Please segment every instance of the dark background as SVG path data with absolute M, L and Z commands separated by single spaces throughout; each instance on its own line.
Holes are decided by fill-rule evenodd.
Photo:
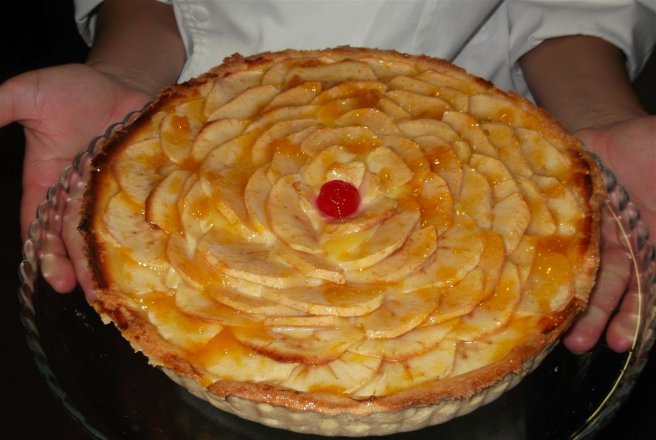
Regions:
M 3 165 L 0 174 L 0 205 L 4 213 L 0 218 L 0 230 L 2 234 L 0 257 L 0 277 L 4 291 L 0 299 L 0 328 L 4 343 L 0 344 L 0 389 L 3 405 L 1 410 L 2 430 L 13 439 L 66 438 L 70 440 L 87 438 L 48 390 L 45 381 L 37 369 L 28 348 L 19 317 L 19 304 L 17 299 L 18 279 L 17 267 L 21 259 L 21 245 L 18 220 L 22 158 L 24 141 L 21 126 L 13 124 L 0 129 L 0 145 Z M 87 50 L 77 33 L 73 20 L 72 0 L 14 0 L 4 3 L 0 15 L 0 83 L 11 76 L 35 68 L 83 60 Z M 652 437 L 656 432 L 656 418 L 653 400 L 656 395 L 656 363 L 653 353 L 631 396 L 599 438 L 606 439 Z M 656 112 L 656 63 L 653 58 L 635 85 L 645 105 L 652 113 Z

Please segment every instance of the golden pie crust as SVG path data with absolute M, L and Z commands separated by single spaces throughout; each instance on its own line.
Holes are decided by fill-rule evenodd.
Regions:
M 221 409 L 264 424 L 305 433 L 356 436 L 401 432 L 441 423 L 495 399 L 535 368 L 586 303 L 599 263 L 599 205 L 604 195 L 595 161 L 549 115 L 521 97 L 503 91 L 443 60 L 388 51 L 342 47 L 319 51 L 285 51 L 246 57 L 235 55 L 199 78 L 168 88 L 133 122 L 104 142 L 87 189 L 81 227 L 97 297 L 94 307 L 105 322 L 113 322 L 133 347 L 188 390 Z M 357 212 L 344 218 L 324 216 L 315 201 L 322 185 L 332 179 L 351 183 L 361 195 Z

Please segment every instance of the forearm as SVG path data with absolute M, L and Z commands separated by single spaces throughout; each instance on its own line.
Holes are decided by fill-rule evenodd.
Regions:
M 643 115 L 645 114 L 626 74 L 622 53 L 609 43 L 599 38 L 583 36 L 571 36 L 547 40 L 523 56 L 519 62 L 528 85 L 538 104 L 550 111 L 569 131 L 598 126 Z
M 162 87 L 175 82 L 182 68 L 185 58 L 184 48 L 171 6 L 152 0 L 105 0 L 99 8 L 96 40 L 86 63 L 117 79 L 124 84 L 142 91 L 152 96 L 156 94 Z

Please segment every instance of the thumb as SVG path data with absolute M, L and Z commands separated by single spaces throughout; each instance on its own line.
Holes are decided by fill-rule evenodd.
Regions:
M 7 80 L 0 85 L 0 127 L 14 122 L 18 122 L 24 124 L 28 121 L 36 119 L 41 107 L 39 97 L 39 73 L 34 71 L 18 75 Z

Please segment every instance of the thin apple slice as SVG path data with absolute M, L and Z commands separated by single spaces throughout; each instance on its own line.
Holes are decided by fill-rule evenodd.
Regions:
M 378 78 L 392 78 L 401 75 L 415 75 L 419 69 L 415 64 L 398 61 L 384 60 L 373 57 L 364 57 L 359 59 L 369 64 L 369 65 L 373 70 Z
M 287 137 L 310 127 L 317 127 L 317 122 L 311 119 L 292 119 L 278 122 L 274 124 L 260 135 L 254 143 L 252 147 L 252 157 L 253 163 L 257 165 L 269 163 L 275 152 L 274 151 L 291 147 L 295 143 L 289 142 L 276 142 Z M 294 148 L 290 153 L 296 154 L 300 154 L 299 148 Z
M 438 304 L 439 298 L 434 289 L 423 289 L 418 291 L 403 292 L 388 291 L 384 301 L 381 306 L 369 314 L 353 318 L 354 325 L 365 328 L 367 338 L 394 338 L 406 333 L 418 326 L 434 311 Z
M 357 187 L 361 186 L 366 171 L 366 167 L 364 163 L 359 161 L 352 161 L 354 162 L 342 163 L 337 163 L 326 173 L 325 181 L 340 180 L 350 183 L 357 188 Z
M 490 142 L 494 145 L 498 152 L 499 158 L 511 172 L 515 176 L 522 176 L 528 178 L 534 173 L 524 158 L 519 147 L 519 143 L 514 129 L 502 123 L 488 122 L 484 122 L 479 125 L 487 135 Z
M 438 237 L 449 228 L 452 223 L 454 214 L 454 203 L 452 194 L 448 185 L 440 176 L 428 170 L 415 171 L 411 184 L 414 200 L 419 204 L 422 221 L 422 224 L 429 224 L 435 226 Z
M 376 103 L 376 107 L 383 112 L 398 124 L 400 122 L 411 119 L 411 115 L 398 104 L 391 99 L 384 96 Z
M 196 248 L 198 240 L 207 232 L 213 228 L 221 230 L 228 236 L 239 236 L 238 231 L 235 230 L 230 222 L 216 209 L 210 195 L 206 192 L 201 180 L 194 175 L 192 175 L 187 182 L 184 194 L 180 199 L 178 203 L 178 209 L 187 249 L 190 251 Z
M 381 184 L 384 190 L 388 192 L 392 192 L 411 180 L 413 176 L 413 172 L 399 156 L 391 149 L 387 147 L 378 147 L 368 154 L 366 163 L 369 171 L 379 176 L 381 180 Z
M 479 173 L 486 178 L 490 186 L 494 200 L 494 206 L 492 210 L 492 230 L 502 236 L 508 255 L 513 252 L 531 222 L 531 211 L 522 194 L 517 183 L 504 164 L 498 159 L 473 153 L 471 162 Z
M 256 382 L 265 377 L 269 380 L 276 382 L 286 380 L 298 364 L 293 362 L 279 362 L 262 355 L 247 347 L 236 338 L 233 328 L 227 326 L 218 334 L 200 351 L 193 353 L 192 358 L 195 364 L 222 380 L 231 380 L 243 382 Z
M 279 384 L 292 389 L 303 391 L 310 390 L 317 392 L 342 393 L 349 393 L 361 387 L 372 379 L 379 368 L 381 361 L 380 357 L 358 355 L 347 351 L 338 358 L 324 365 L 299 365 L 291 374 L 289 378 Z
M 519 307 L 518 313 L 532 315 L 542 314 L 547 315 L 560 311 L 569 303 L 574 295 L 574 277 L 568 257 L 555 252 L 542 252 L 539 243 L 531 269 Z
M 509 195 L 495 204 L 493 210 L 493 219 L 492 230 L 497 233 L 503 238 L 506 251 L 509 254 L 514 251 L 525 232 L 530 222 L 530 211 L 526 203 L 520 193 L 516 192 Z
M 317 81 L 313 81 L 303 83 L 283 91 L 272 100 L 263 110 L 264 113 L 280 107 L 296 106 L 310 104 L 323 90 L 322 82 Z
M 510 256 L 509 254 L 509 259 L 515 264 L 518 270 L 523 287 L 529 278 L 536 252 L 537 240 L 538 240 L 536 236 L 528 235 L 524 235 L 516 248 Z
M 341 317 L 334 315 L 304 315 L 300 316 L 269 316 L 264 319 L 262 323 L 266 326 L 275 328 L 282 327 L 294 327 L 307 329 L 308 328 L 326 328 L 330 329 L 341 328 L 345 328 L 350 326 L 349 318 Z
M 431 118 L 441 120 L 444 113 L 450 109 L 449 104 L 440 98 L 433 96 L 426 96 L 404 90 L 394 90 L 386 92 L 385 96 L 389 98 L 399 105 L 414 118 Z
M 547 207 L 551 213 L 557 226 L 559 235 L 571 236 L 575 234 L 578 229 L 578 225 L 584 214 L 575 197 L 557 178 L 534 175 L 531 180 L 539 189 L 544 195 Z
M 162 150 L 171 162 L 178 164 L 184 163 L 191 155 L 194 138 L 204 123 L 190 115 L 181 114 L 177 112 L 167 114 L 162 120 L 159 127 Z M 187 109 L 187 114 L 196 113 L 191 109 Z M 200 102 L 202 105 L 203 100 L 197 100 L 193 102 Z M 197 108 L 200 105 L 196 104 Z
M 405 90 L 428 96 L 437 96 L 448 103 L 451 108 L 460 112 L 467 112 L 469 105 L 469 97 L 463 92 L 452 87 L 442 87 L 421 79 L 417 77 L 413 78 L 405 76 L 399 76 L 394 78 L 390 82 L 390 88 Z
M 359 210 L 356 216 L 347 218 L 337 222 L 329 222 L 324 224 L 322 231 L 322 242 L 337 240 L 344 235 L 362 232 L 382 223 L 394 215 L 397 211 L 398 202 L 396 200 L 382 196 L 376 199 Z
M 280 244 L 277 250 L 278 255 L 284 260 L 303 274 L 309 277 L 325 280 L 337 284 L 342 284 L 346 281 L 344 275 L 340 269 L 320 255 L 314 255 L 297 251 L 284 245 Z
M 420 147 L 429 165 L 431 170 L 437 174 L 446 181 L 453 196 L 457 196 L 461 191 L 463 176 L 463 165 L 456 152 L 451 145 L 447 143 L 439 137 L 431 136 L 423 136 L 418 138 Z
M 215 81 L 214 84 L 207 97 L 204 112 L 207 118 L 219 108 L 226 104 L 247 89 L 258 86 L 261 82 L 263 77 L 263 72 L 258 70 L 248 70 L 233 73 L 224 77 L 219 81 Z
M 337 128 L 330 128 L 318 129 L 304 140 L 301 146 L 301 150 L 309 157 L 313 157 L 318 154 L 324 149 L 333 145 L 341 145 L 345 147 L 355 154 L 366 153 L 373 150 L 380 142 L 373 132 L 365 127 L 339 127 Z
M 226 305 L 213 300 L 203 289 L 197 289 L 182 283 L 175 291 L 175 305 L 179 310 L 188 315 L 198 317 L 208 321 L 214 322 L 223 326 L 256 326 L 260 324 L 259 317 L 254 314 L 244 314 Z
M 456 209 L 463 212 L 475 220 L 479 227 L 484 229 L 488 229 L 492 226 L 493 216 L 493 203 L 492 190 L 486 178 L 471 167 L 463 167 L 463 179 L 460 193 L 457 198 L 456 203 Z
M 155 138 L 153 139 L 147 139 L 128 146 L 118 153 L 112 167 L 113 173 L 122 191 L 135 201 L 143 204 L 152 190 L 163 178 L 158 172 L 158 169 L 166 163 L 166 157 L 162 151 L 161 143 L 159 139 Z
M 527 329 L 535 329 L 540 328 L 538 321 L 532 317 L 518 319 L 514 317 L 507 326 L 499 332 L 491 334 L 476 341 L 459 344 L 454 367 L 452 372 L 452 376 L 461 375 L 492 364 L 503 359 L 523 340 L 527 337 Z
M 166 253 L 171 265 L 178 275 L 183 279 L 185 283 L 194 288 L 200 290 L 209 285 L 215 283 L 220 283 L 223 277 L 221 274 L 217 274 L 207 262 L 196 254 L 195 249 L 189 250 L 187 247 L 187 242 L 182 234 L 174 233 L 170 235 L 167 245 Z
M 362 108 L 360 109 L 352 110 L 343 114 L 334 121 L 335 126 L 365 126 L 378 135 L 387 135 L 399 133 L 399 130 L 393 120 L 383 112 L 375 108 Z
M 535 174 L 565 179 L 569 174 L 573 166 L 570 160 L 553 145 L 545 139 L 541 133 L 527 129 L 518 128 L 515 132 L 524 158 Z
M 407 252 L 404 250 L 399 257 L 395 259 L 396 263 L 402 263 L 412 266 L 416 263 L 411 256 L 413 249 L 416 253 L 422 246 L 427 247 L 431 246 L 423 240 L 430 240 L 430 231 L 412 235 L 412 232 L 419 219 L 419 211 L 409 210 L 399 212 L 382 222 L 373 235 L 358 248 L 355 253 L 346 256 L 330 255 L 337 265 L 345 270 L 345 274 L 348 280 L 355 282 L 365 282 L 374 281 L 379 276 L 384 277 L 378 280 L 382 281 L 395 276 L 391 273 L 384 273 L 390 267 L 386 264 L 376 269 L 376 265 L 383 261 L 394 252 L 401 249 L 408 240 Z M 394 267 L 394 271 L 403 271 L 401 267 Z M 423 256 L 426 252 L 418 252 L 418 256 Z
M 268 179 L 264 168 L 260 168 L 251 175 L 244 189 L 244 205 L 247 212 L 249 222 L 257 233 L 261 236 L 262 241 L 271 242 L 274 240 L 274 236 L 270 229 L 266 216 L 266 212 L 265 208 L 272 186 Z
M 273 315 L 278 316 L 301 316 L 303 313 L 297 309 L 292 308 L 256 295 L 252 295 L 228 286 L 214 284 L 207 287 L 205 290 L 207 296 L 217 302 L 225 305 L 235 310 L 239 313 L 262 315 L 269 316 Z
M 530 212 L 530 221 L 527 230 L 528 234 L 540 236 L 549 236 L 554 234 L 557 230 L 556 221 L 547 206 L 547 202 L 543 193 L 541 193 L 532 181 L 522 176 L 516 176 L 517 183 Z
M 290 59 L 284 60 L 280 62 L 275 63 L 265 71 L 261 81 L 262 84 L 268 84 L 276 86 L 282 86 L 285 77 L 289 70 L 293 67 L 299 63 L 302 63 L 303 59 L 299 58 L 297 59 Z
M 314 99 L 313 104 L 324 104 L 334 100 L 350 98 L 356 95 L 360 96 L 362 101 L 363 106 L 365 106 L 367 98 L 377 101 L 387 88 L 384 83 L 377 81 L 364 81 L 340 82 L 325 90 Z
M 485 293 L 485 276 L 482 269 L 476 268 L 470 272 L 459 282 L 452 286 L 443 287 L 439 292 L 440 298 L 438 307 L 431 314 L 425 322 L 432 323 L 439 323 L 450 322 L 457 318 L 465 315 L 473 311 L 483 298 Z
M 200 349 L 204 346 L 222 330 L 223 326 L 219 323 L 199 318 L 182 312 L 175 305 L 175 297 L 171 295 L 161 295 L 151 295 L 146 299 L 148 319 L 157 329 L 158 333 L 165 339 L 176 346 L 185 350 L 194 351 Z
M 381 306 L 387 289 L 382 286 L 349 286 L 333 284 L 329 284 L 324 286 L 286 289 L 285 290 L 267 289 L 262 294 L 267 298 L 313 315 L 352 316 L 362 316 L 372 312 Z
M 298 144 L 294 144 L 284 139 L 275 142 L 273 156 L 266 172 L 268 180 L 273 183 L 285 176 L 292 175 L 297 175 L 301 170 L 307 159 L 300 150 Z
M 475 153 L 471 155 L 470 163 L 479 173 L 485 177 L 490 185 L 495 202 L 502 200 L 511 194 L 519 191 L 517 184 L 513 176 L 502 161 L 495 158 Z
M 451 330 L 458 322 L 457 318 L 445 322 L 417 327 L 402 335 L 395 338 L 364 339 L 362 342 L 351 348 L 349 350 L 359 354 L 373 356 L 380 356 L 389 361 L 404 361 L 408 359 L 425 353 L 434 348 L 438 343 L 442 341 Z
M 110 235 L 122 246 L 129 250 L 129 254 L 138 262 L 146 266 L 165 269 L 168 265 L 165 256 L 165 251 L 167 235 L 164 231 L 146 221 L 141 206 L 136 203 L 125 194 L 121 192 L 111 198 L 103 216 L 103 223 Z
M 361 200 L 361 206 L 365 207 L 385 197 L 382 193 L 379 175 L 378 176 L 365 170 L 365 173 L 362 181 L 358 188 Z
M 390 282 L 397 282 L 402 280 L 407 276 L 417 271 L 421 266 L 427 262 L 436 249 L 437 238 L 434 226 L 428 226 L 421 229 L 413 231 L 409 236 L 401 248 L 395 253 L 376 264 L 359 271 L 345 271 L 346 280 L 353 282 Z
M 345 60 L 327 64 L 323 64 L 307 67 L 295 67 L 289 70 L 285 77 L 285 84 L 290 84 L 291 82 L 306 81 L 320 81 L 323 83 L 330 83 L 350 81 L 377 81 L 376 76 L 368 64 L 357 61 Z
M 362 332 L 356 328 L 350 327 L 336 329 L 318 328 L 308 328 L 283 327 L 279 328 L 235 328 L 234 333 L 237 340 L 242 344 L 261 354 L 280 362 L 286 363 L 291 362 L 299 362 L 304 364 L 321 365 L 326 364 L 338 358 L 352 345 L 363 337 Z
M 251 118 L 259 114 L 260 110 L 266 106 L 279 92 L 278 88 L 271 85 L 260 85 L 248 88 L 236 95 L 226 103 L 220 106 L 209 115 L 208 120 L 211 121 L 224 118 L 235 118 L 246 119 Z
M 198 244 L 198 252 L 218 272 L 266 286 L 276 288 L 283 288 L 318 285 L 320 280 L 304 277 L 295 269 L 274 259 L 267 246 L 255 243 L 224 241 L 221 233 L 212 230 L 202 238 Z
M 437 136 L 447 143 L 452 143 L 460 139 L 459 134 L 448 124 L 439 120 L 427 118 L 415 118 L 397 122 L 397 126 L 401 129 L 401 131 L 411 138 L 415 138 L 423 136 Z
M 439 89 L 439 94 L 440 98 L 447 102 L 454 110 L 461 112 L 469 112 L 470 103 L 468 95 L 462 91 L 454 88 L 448 87 L 443 87 Z
M 279 107 L 258 116 L 258 117 L 251 121 L 246 130 L 246 132 L 254 132 L 259 133 L 276 124 L 285 121 L 292 120 L 315 119 L 319 108 L 315 105 L 301 105 L 299 106 Z
M 254 170 L 250 167 L 237 167 L 226 169 L 214 174 L 207 175 L 205 178 L 201 178 L 201 185 L 207 185 L 206 192 L 210 193 L 214 205 L 232 225 L 235 230 L 246 240 L 250 240 L 254 241 L 261 237 L 254 230 L 250 224 L 244 198 L 245 188 Z
M 484 239 L 484 247 L 478 267 L 484 272 L 484 295 L 480 300 L 485 300 L 494 293 L 503 268 L 506 257 L 505 244 L 503 238 L 498 234 L 492 231 L 482 231 Z
M 444 113 L 442 120 L 451 126 L 460 136 L 464 140 L 472 147 L 475 152 L 493 157 L 497 157 L 497 153 L 494 147 L 489 140 L 483 129 L 479 126 L 478 121 L 468 114 L 452 111 L 448 111 Z
M 521 109 L 516 103 L 498 96 L 487 94 L 478 94 L 469 97 L 469 113 L 479 120 L 486 120 L 497 121 L 511 126 L 515 128 L 523 127 L 535 130 L 539 130 L 541 126 L 539 119 L 532 114 Z
M 459 212 L 454 218 L 453 224 L 437 241 L 437 248 L 435 252 L 422 267 L 420 271 L 407 277 L 402 281 L 405 289 L 413 289 L 425 287 L 442 287 L 456 284 L 461 280 L 475 267 L 479 264 L 484 248 L 485 236 L 472 219 Z
M 216 173 L 228 168 L 252 162 L 251 152 L 255 136 L 251 133 L 245 133 L 215 148 L 209 152 L 201 163 L 198 173 L 201 176 L 208 173 Z
M 459 76 L 451 70 L 447 72 L 433 69 L 421 73 L 416 76 L 419 79 L 440 87 L 447 87 L 462 91 L 464 93 L 470 95 L 482 93 L 486 90 L 482 83 L 477 83 L 470 80 L 464 74 Z
M 282 178 L 275 183 L 270 192 L 266 207 L 267 220 L 273 232 L 280 240 L 293 249 L 310 254 L 318 254 L 322 252 L 317 233 L 310 220 L 301 207 L 301 197 L 297 189 L 298 185 L 303 185 L 298 175 L 290 175 Z
M 393 362 L 387 361 L 382 364 L 373 380 L 353 393 L 356 396 L 384 396 L 428 382 L 446 377 L 450 374 L 454 367 L 456 355 L 456 344 L 453 339 L 447 338 L 442 341 L 432 350 L 426 353 L 409 359 L 403 362 Z
M 428 159 L 417 143 L 412 140 L 400 135 L 393 134 L 391 135 L 385 135 L 381 137 L 381 147 L 386 147 L 390 149 L 406 163 L 409 168 L 416 172 L 420 170 L 430 170 L 430 165 Z
M 502 236 L 508 254 L 512 252 L 525 232 L 531 220 L 531 213 L 527 204 L 523 197 L 515 180 L 503 163 L 498 159 L 478 154 L 472 154 L 471 163 L 481 175 L 485 177 L 491 188 L 494 204 L 492 211 L 492 230 Z
M 469 341 L 474 341 L 488 334 L 497 332 L 505 327 L 512 317 L 521 299 L 521 284 L 518 271 L 514 264 L 506 261 L 494 294 L 484 301 L 469 314 L 461 318 L 460 322 L 451 333 L 460 340 Z
M 390 80 L 389 85 L 390 89 L 395 90 L 404 90 L 427 96 L 440 96 L 442 99 L 442 93 L 441 95 L 442 88 L 426 81 L 406 76 L 397 76 Z M 461 93 L 464 99 L 467 96 Z
M 193 141 L 191 155 L 194 160 L 198 162 L 202 161 L 210 151 L 236 138 L 243 133 L 246 126 L 243 119 L 229 118 L 225 118 L 209 122 L 202 127 Z
M 185 183 L 191 174 L 188 170 L 174 170 L 157 185 L 145 201 L 145 219 L 150 223 L 156 225 L 166 232 L 170 233 L 179 231 L 181 228 L 181 224 L 178 213 L 178 201 Z
M 350 152 L 345 146 L 336 144 L 328 147 L 322 150 L 312 157 L 307 162 L 300 171 L 302 181 L 317 191 L 327 180 L 327 176 L 333 167 L 337 164 L 344 164 L 351 163 L 356 157 L 355 153 Z
M 127 293 L 130 297 L 141 301 L 143 296 L 152 292 L 162 292 L 167 290 L 166 279 L 166 272 L 165 268 L 148 266 L 137 261 L 126 254 L 123 248 L 117 247 L 107 247 L 104 251 L 105 263 L 107 266 L 107 270 L 116 275 L 111 283 L 107 288 L 112 291 L 119 291 Z M 102 234 L 104 240 L 112 240 L 105 231 Z

